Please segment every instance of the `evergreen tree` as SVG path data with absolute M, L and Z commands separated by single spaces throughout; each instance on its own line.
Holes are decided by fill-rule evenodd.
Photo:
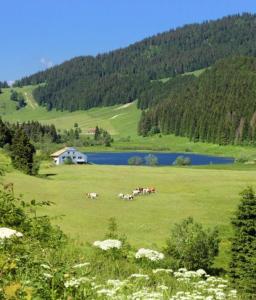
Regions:
M 25 173 L 30 175 L 34 175 L 33 172 L 33 157 L 35 153 L 35 149 L 33 145 L 30 143 L 29 139 L 25 133 L 21 128 L 20 128 L 15 131 L 12 141 L 11 150 L 11 158 L 13 166 L 18 169 Z
M 99 127 L 97 125 L 95 129 L 94 140 L 98 141 L 96 140 L 99 140 L 101 132 L 100 131 Z
M 237 288 L 241 290 L 248 295 L 248 299 L 255 299 L 256 289 L 256 197 L 253 188 L 249 187 L 241 193 L 242 198 L 232 222 L 234 230 L 234 237 L 232 241 L 232 245 L 231 249 L 232 257 L 230 265 L 230 274 Z
M 5 123 L 2 120 L 0 116 L 0 147 L 2 147 L 6 144 L 10 144 L 12 139 L 12 136 L 11 132 Z

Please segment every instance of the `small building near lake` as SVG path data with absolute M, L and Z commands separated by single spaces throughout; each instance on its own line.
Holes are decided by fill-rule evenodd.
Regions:
M 87 163 L 87 155 L 78 151 L 73 147 L 66 147 L 52 154 L 51 155 L 55 164 L 58 165 L 65 164 L 63 163 L 68 162 L 76 164 L 83 164 Z

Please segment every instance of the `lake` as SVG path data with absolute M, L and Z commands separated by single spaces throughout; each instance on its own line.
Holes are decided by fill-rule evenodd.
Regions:
M 198 165 L 221 164 L 230 164 L 234 162 L 233 158 L 222 157 L 203 155 L 199 154 L 181 153 L 164 153 L 142 152 L 98 152 L 96 153 L 85 153 L 88 157 L 88 162 L 93 164 L 112 165 L 128 165 L 128 159 L 134 156 L 140 156 L 145 162 L 145 157 L 150 154 L 152 154 L 158 158 L 158 165 L 165 166 L 171 166 L 178 156 L 189 157 L 192 165 Z

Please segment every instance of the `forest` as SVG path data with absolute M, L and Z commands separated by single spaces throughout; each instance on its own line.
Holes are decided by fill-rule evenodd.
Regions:
M 49 111 L 53 108 L 72 111 L 80 109 L 84 110 L 91 107 L 113 105 L 119 103 L 127 103 L 137 99 L 143 98 L 143 93 L 147 93 L 151 81 L 168 77 L 174 77 L 183 73 L 209 67 L 218 60 L 227 57 L 236 55 L 255 56 L 256 52 L 255 46 L 256 40 L 256 15 L 252 14 L 228 16 L 218 20 L 205 22 L 201 24 L 193 24 L 172 30 L 147 38 L 128 47 L 95 56 L 83 56 L 72 59 L 49 69 L 24 78 L 16 82 L 14 86 L 20 86 L 32 84 L 41 84 L 34 92 L 34 97 L 39 104 L 45 106 Z M 148 100 L 142 100 L 138 103 L 142 109 L 148 106 Z
M 205 141 L 224 145 L 227 144 L 255 144 L 256 138 L 256 105 L 255 101 L 256 89 L 256 59 L 251 57 L 235 57 L 221 60 L 209 69 L 204 72 L 197 78 L 195 77 L 187 80 L 187 86 L 179 91 L 179 93 L 157 93 L 161 96 L 158 100 L 158 104 L 143 112 L 139 124 L 139 134 L 144 136 L 160 132 L 164 134 L 172 134 L 189 137 L 192 141 Z M 185 78 L 179 80 L 183 82 Z M 170 86 L 170 82 L 165 84 Z

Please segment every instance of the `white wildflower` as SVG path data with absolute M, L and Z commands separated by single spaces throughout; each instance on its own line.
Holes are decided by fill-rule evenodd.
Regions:
M 84 262 L 86 263 L 82 263 L 74 265 L 73 268 L 82 268 L 90 265 L 90 263 L 88 262 Z
M 160 273 L 173 273 L 173 270 L 171 269 L 167 269 L 159 268 L 158 269 L 154 269 L 151 271 L 155 274 Z
M 49 279 L 53 277 L 51 274 L 47 273 L 43 273 L 43 275 L 44 277 Z
M 180 268 L 179 267 L 178 272 L 187 272 L 187 269 L 185 268 Z
M 73 278 L 68 281 L 65 282 L 64 285 L 66 288 L 72 287 L 76 287 L 76 288 L 80 286 L 81 283 L 82 285 L 82 283 L 90 281 L 87 277 L 83 277 L 76 279 L 77 278 Z
M 118 249 L 120 249 L 122 245 L 122 242 L 118 240 L 110 239 L 106 239 L 108 240 L 100 241 L 95 241 L 93 244 L 94 246 L 99 248 L 103 250 L 107 250 L 115 248 Z
M 9 238 L 13 237 L 14 236 L 19 237 L 23 237 L 23 234 L 19 232 L 18 232 L 15 230 L 9 228 L 1 227 L 0 230 L 0 239 Z
M 135 255 L 136 258 L 138 259 L 142 258 L 146 258 L 152 261 L 158 261 L 164 259 L 164 254 L 154 250 L 142 248 L 140 249 L 139 249 Z
M 199 269 L 195 272 L 200 276 L 202 276 L 207 275 L 206 271 L 202 269 Z
M 100 295 L 105 295 L 109 297 L 111 297 L 115 295 L 116 291 L 114 290 L 104 288 L 102 289 L 97 291 L 97 294 Z
M 50 266 L 49 266 L 45 264 L 41 264 L 40 266 L 45 269 L 50 270 L 51 269 Z
M 137 273 L 130 275 L 130 278 L 143 278 L 147 280 L 149 279 L 149 276 L 144 274 L 135 274 Z

